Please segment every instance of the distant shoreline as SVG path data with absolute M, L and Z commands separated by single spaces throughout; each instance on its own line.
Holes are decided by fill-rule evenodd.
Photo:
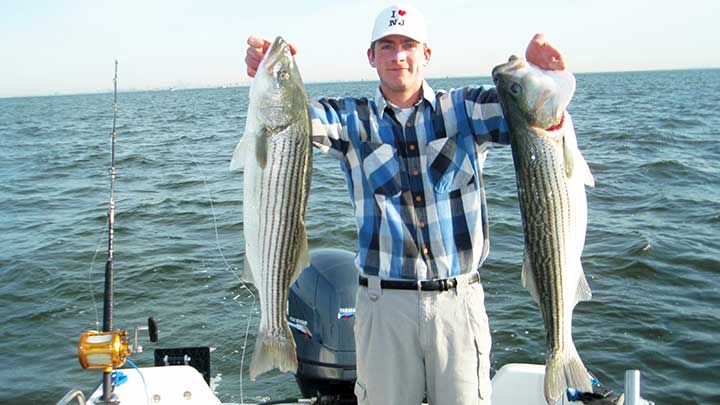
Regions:
M 235 84 L 225 84 L 209 86 L 169 87 L 161 87 L 141 89 L 125 89 L 119 88 L 117 93 L 159 92 L 170 91 L 207 90 L 208 89 L 227 89 L 246 88 L 250 86 L 250 83 L 244 84 L 237 83 Z M 708 71 L 716 70 L 720 70 L 720 67 L 709 67 L 707 68 L 658 69 L 648 70 L 636 70 L 593 72 L 573 72 L 577 76 L 590 75 L 623 74 L 634 74 L 656 72 Z M 89 95 L 108 94 L 113 92 L 112 88 L 102 90 L 61 93 L 59 92 L 55 93 L 20 95 L 12 95 L 8 96 L 0 95 L 0 100 L 6 99 L 23 98 L 64 96 L 76 96 Z M 317 85 L 343 83 L 358 83 L 377 82 L 377 79 L 368 80 L 358 79 L 351 80 L 315 81 L 308 81 L 304 84 L 311 85 Z M 457 76 L 431 77 L 425 78 L 429 81 L 451 79 L 483 79 L 491 84 L 490 76 L 482 75 L 484 76 Z

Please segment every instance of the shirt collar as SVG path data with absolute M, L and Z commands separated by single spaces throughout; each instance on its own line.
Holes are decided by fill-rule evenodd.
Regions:
M 424 79 L 422 85 L 422 96 L 414 106 L 417 106 L 423 99 L 427 101 L 431 108 L 434 110 L 436 99 L 434 91 Z M 375 98 L 375 102 L 377 106 L 379 114 L 379 118 L 382 119 L 385 111 L 385 108 L 390 106 L 381 91 L 379 86 L 377 87 Z

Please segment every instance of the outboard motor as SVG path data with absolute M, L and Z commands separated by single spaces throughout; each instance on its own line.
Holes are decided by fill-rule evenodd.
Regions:
M 355 296 L 358 285 L 358 273 L 354 264 L 354 254 L 345 250 L 333 249 L 317 249 L 310 252 L 310 266 L 303 271 L 290 289 L 289 296 L 288 320 L 297 346 L 298 367 L 296 379 L 303 396 L 307 398 L 316 397 L 319 404 L 355 404 L 354 387 L 356 376 L 356 362 L 353 329 L 355 313 Z

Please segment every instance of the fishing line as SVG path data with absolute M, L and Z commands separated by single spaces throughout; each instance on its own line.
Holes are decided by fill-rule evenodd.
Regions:
M 244 387 L 243 378 L 244 362 L 249 335 L 250 326 L 253 320 L 257 302 L 256 296 L 237 273 L 235 272 L 223 253 L 219 238 L 219 234 L 215 210 L 211 192 L 204 173 L 201 166 L 190 149 L 185 141 L 183 140 L 184 136 L 173 138 L 181 143 L 189 155 L 200 176 L 205 188 L 210 206 L 213 222 L 217 250 L 225 265 L 225 270 L 230 272 L 240 283 L 241 287 L 245 289 L 250 295 L 252 299 L 252 305 L 245 329 L 245 333 L 241 350 L 240 371 L 240 399 L 242 404 L 244 404 Z M 164 116 L 152 97 L 150 100 L 151 104 L 155 110 L 160 116 Z M 165 124 L 170 126 L 167 117 Z
M 149 405 L 151 400 L 151 398 L 147 389 L 147 384 L 143 375 L 140 369 L 132 360 L 128 359 L 124 360 L 133 368 L 138 372 L 141 378 L 145 392 L 146 399 L 146 403 Z
M 226 269 L 232 273 L 241 284 L 242 288 L 244 288 L 248 291 L 252 298 L 252 306 L 246 327 L 242 350 L 240 366 L 240 387 L 241 403 L 244 403 L 244 394 L 242 373 L 243 369 L 250 326 L 257 303 L 256 296 L 232 268 L 224 255 L 220 244 L 217 220 L 211 195 L 204 173 L 191 150 L 188 148 L 186 143 L 184 143 L 181 136 L 179 139 L 191 157 L 193 163 L 197 168 L 200 173 L 201 178 L 206 190 L 210 206 L 213 219 L 214 230 L 216 241 L 216 245 L 220 256 L 223 260 L 226 266 Z
M 219 239 L 219 235 L 216 214 L 214 209 L 214 205 L 206 178 L 202 169 L 191 150 L 190 150 L 185 142 L 181 138 L 178 138 L 190 156 L 194 164 L 200 173 L 200 176 L 205 188 L 210 205 L 213 221 L 216 244 L 219 254 L 225 264 L 227 269 L 245 286 L 245 284 L 233 269 L 227 260 L 222 250 Z M 254 299 L 254 294 L 250 291 L 250 293 Z
M 200 178 L 204 185 L 211 211 L 217 251 L 225 266 L 225 270 L 229 272 L 240 282 L 241 288 L 245 289 L 251 297 L 252 305 L 245 329 L 245 333 L 242 346 L 240 368 L 240 391 L 241 403 L 245 404 L 244 397 L 243 373 L 244 367 L 244 360 L 246 356 L 246 349 L 248 345 L 249 332 L 254 316 L 257 303 L 257 297 L 237 273 L 229 262 L 224 254 L 220 241 L 217 220 L 217 216 L 215 212 L 213 198 L 205 175 L 200 164 L 187 144 L 183 139 L 185 137 L 177 137 L 173 139 L 168 137 L 171 140 L 176 140 L 180 142 L 191 158 L 193 164 L 196 168 Z M 96 329 L 99 329 L 99 317 L 98 304 L 95 295 L 92 280 L 92 272 L 104 238 L 107 233 L 107 225 L 109 220 L 107 217 L 102 231 L 98 238 L 98 242 L 88 270 L 88 280 L 92 304 L 95 314 L 95 323 Z M 156 104 L 152 97 L 149 102 L 160 116 L 165 116 Z M 167 117 L 165 124 L 170 126 Z
M 249 332 L 257 303 L 256 296 L 252 291 L 233 269 L 223 252 L 220 242 L 216 215 L 212 197 L 206 177 L 198 161 L 182 137 L 177 137 L 191 158 L 193 164 L 196 168 L 204 185 L 208 200 L 210 204 L 217 250 L 227 270 L 239 281 L 241 286 L 251 295 L 252 307 L 247 321 L 245 335 L 242 347 L 240 370 L 240 389 L 241 401 L 244 405 L 243 370 Z M 106 278 L 108 277 L 108 271 L 112 272 L 112 233 L 114 197 L 115 162 L 116 118 L 118 110 L 117 95 L 117 62 L 116 60 L 115 86 L 113 108 L 112 155 L 110 193 L 110 210 L 104 227 L 107 231 L 103 231 L 99 238 L 88 272 L 88 280 L 92 304 L 95 314 L 95 327 L 99 330 L 99 314 L 92 281 L 92 272 L 104 237 L 106 233 L 110 236 L 108 252 L 109 257 L 106 269 Z M 107 279 L 105 289 L 106 298 L 103 328 L 108 328 L 112 318 L 112 304 L 110 304 L 110 310 L 108 318 L 108 299 L 112 300 L 112 286 L 108 287 Z M 150 103 L 159 116 L 164 116 L 151 96 Z M 106 385 L 109 381 L 110 373 L 104 373 L 103 391 L 106 392 Z M 140 371 L 132 361 L 127 359 L 128 364 Z M 166 125 L 171 126 L 166 117 Z M 141 372 L 141 377 L 145 386 L 144 378 Z M 110 297 L 107 296 L 110 287 Z

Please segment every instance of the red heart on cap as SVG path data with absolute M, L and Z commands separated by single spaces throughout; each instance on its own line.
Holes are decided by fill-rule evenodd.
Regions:
M 406 11 L 404 10 L 399 10 L 398 13 L 400 16 L 404 16 L 406 13 Z

